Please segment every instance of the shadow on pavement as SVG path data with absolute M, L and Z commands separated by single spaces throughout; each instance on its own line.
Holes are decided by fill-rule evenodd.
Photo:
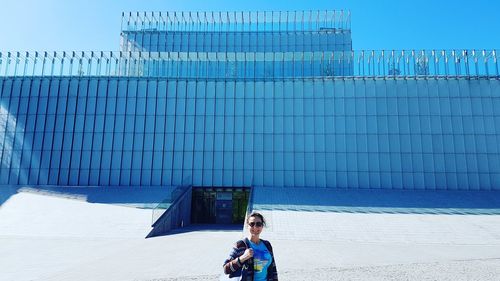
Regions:
M 12 196 L 16 194 L 20 188 L 21 187 L 15 186 L 0 186 L 0 207 Z
M 39 193 L 39 194 L 80 200 L 91 203 L 116 204 L 122 204 L 142 208 L 152 208 L 170 197 L 174 187 L 113 187 L 100 187 L 96 186 L 88 187 L 60 186 L 0 186 L 0 205 L 7 201 L 10 197 L 19 192 Z
M 411 213 L 434 214 L 500 214 L 500 191 L 484 191 L 430 190 L 399 190 L 377 189 L 356 189 L 314 188 L 289 188 L 255 187 L 253 196 L 252 208 L 262 210 L 285 210 L 362 213 Z
M 167 236 L 185 233 L 194 232 L 201 232 L 205 231 L 214 232 L 242 232 L 243 230 L 243 226 L 239 224 L 194 224 L 185 227 L 173 230 L 166 234 L 162 236 Z

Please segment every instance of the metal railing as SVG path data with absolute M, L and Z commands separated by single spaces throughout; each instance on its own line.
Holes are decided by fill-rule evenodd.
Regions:
M 151 31 L 170 31 L 174 30 L 179 31 L 299 31 L 314 30 L 337 29 L 350 29 L 351 21 L 350 11 L 326 11 L 245 11 L 223 12 L 219 11 L 199 12 L 122 12 L 122 32 Z
M 175 190 L 172 195 L 175 199 L 169 204 L 168 208 L 164 209 L 163 208 L 159 209 L 155 217 L 155 212 L 153 212 L 152 225 L 153 229 L 149 233 L 146 238 L 164 235 L 175 229 L 184 227 L 190 224 L 192 187 L 190 185 L 180 187 Z
M 166 199 L 165 199 L 152 209 L 152 219 L 151 224 L 153 225 L 166 211 L 188 191 L 191 187 L 191 185 L 185 185 L 183 186 L 179 186 L 172 191 Z
M 250 52 L 246 53 L 212 52 L 16 52 L 0 53 L 0 76 L 9 77 L 42 76 L 69 76 L 84 77 L 89 76 L 122 77 L 208 78 L 242 78 L 251 79 L 260 78 L 265 79 L 286 78 L 323 77 L 343 76 L 348 77 L 417 77 L 421 76 L 500 77 L 497 50 L 414 50 L 388 51 L 362 50 L 356 51 L 309 52 Z

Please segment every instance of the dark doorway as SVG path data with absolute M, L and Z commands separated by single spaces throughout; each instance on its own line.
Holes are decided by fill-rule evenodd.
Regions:
M 212 190 L 208 189 L 198 188 L 193 188 L 192 191 L 191 217 L 191 223 L 205 224 L 210 223 L 215 223 L 215 212 L 216 192 Z
M 247 208 L 249 199 L 249 190 L 247 189 L 243 189 L 241 190 L 237 190 L 233 191 L 232 218 L 233 223 L 241 224 L 244 222 Z
M 191 223 L 198 224 L 240 224 L 244 222 L 250 192 L 250 188 L 234 188 L 199 187 L 193 187 L 192 192 L 191 219 Z

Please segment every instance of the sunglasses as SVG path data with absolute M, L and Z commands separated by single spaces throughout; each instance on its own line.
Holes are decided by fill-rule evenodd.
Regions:
M 251 222 L 248 224 L 250 227 L 254 227 L 254 226 L 258 227 L 262 227 L 263 225 L 263 223 L 261 222 Z

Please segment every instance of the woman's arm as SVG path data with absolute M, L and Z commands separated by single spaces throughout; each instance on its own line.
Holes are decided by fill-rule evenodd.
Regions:
M 250 258 L 252 258 L 250 254 L 254 255 L 251 249 L 246 248 L 246 244 L 241 240 L 235 243 L 235 245 L 230 253 L 229 257 L 225 260 L 223 267 L 225 275 L 226 274 L 230 274 L 236 272 L 241 269 L 244 263 Z

